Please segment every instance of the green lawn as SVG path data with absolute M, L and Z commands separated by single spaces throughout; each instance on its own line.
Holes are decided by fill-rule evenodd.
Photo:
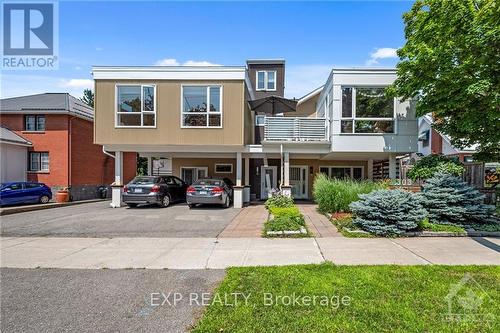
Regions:
M 298 266 L 231 268 L 216 292 L 221 298 L 232 293 L 251 294 L 246 305 L 243 296 L 237 296 L 238 302 L 230 301 L 228 305 L 217 303 L 210 305 L 201 320 L 194 329 L 194 332 L 500 332 L 500 266 L 335 266 L 330 264 Z M 451 322 L 446 319 L 447 309 L 446 297 L 452 284 L 458 283 L 468 273 L 472 278 L 453 300 L 454 313 L 466 314 L 461 322 Z M 300 305 L 286 305 L 289 301 L 281 298 L 276 306 L 276 296 L 294 295 L 299 296 L 317 296 L 316 306 L 302 298 Z M 339 305 L 333 297 L 349 297 L 349 305 Z M 481 300 L 481 302 L 464 302 L 464 300 Z M 477 298 L 464 297 L 477 294 Z M 321 296 L 329 298 L 328 303 Z

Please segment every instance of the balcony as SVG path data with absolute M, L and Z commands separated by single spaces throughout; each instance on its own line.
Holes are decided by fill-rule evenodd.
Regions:
M 265 119 L 264 142 L 304 142 L 315 143 L 328 142 L 328 125 L 325 118 L 288 117 L 266 117 Z

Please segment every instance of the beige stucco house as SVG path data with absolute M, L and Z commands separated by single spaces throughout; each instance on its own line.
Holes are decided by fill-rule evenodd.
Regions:
M 316 174 L 322 172 L 334 177 L 348 177 L 358 179 L 397 178 L 396 157 L 417 150 L 417 122 L 411 102 L 385 97 L 383 89 L 395 80 L 396 74 L 394 69 L 333 69 L 324 86 L 297 100 L 284 98 L 285 61 L 280 59 L 247 60 L 246 66 L 172 67 L 151 66 L 147 67 L 93 67 L 95 85 L 95 143 L 102 145 L 107 152 L 114 153 L 116 169 L 113 205 L 120 206 L 120 186 L 122 186 L 122 152 L 137 152 L 149 161 L 149 174 L 170 173 L 190 183 L 201 177 L 230 178 L 234 183 L 234 207 L 240 207 L 250 199 L 265 199 L 271 189 L 279 187 L 299 200 L 312 198 L 312 185 Z

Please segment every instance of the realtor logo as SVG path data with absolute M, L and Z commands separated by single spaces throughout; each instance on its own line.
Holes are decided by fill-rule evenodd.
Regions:
M 57 3 L 53 2 L 32 2 L 28 3 L 12 2 L 3 2 L 2 7 L 3 31 L 2 35 L 3 39 L 2 46 L 2 69 L 57 69 L 57 64 L 58 39 L 57 32 Z

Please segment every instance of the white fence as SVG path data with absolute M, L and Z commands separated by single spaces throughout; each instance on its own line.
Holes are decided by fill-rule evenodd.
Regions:
M 325 118 L 288 117 L 266 117 L 265 126 L 265 133 L 264 137 L 265 141 L 285 141 L 308 142 L 324 142 L 328 141 L 328 130 L 327 123 Z

